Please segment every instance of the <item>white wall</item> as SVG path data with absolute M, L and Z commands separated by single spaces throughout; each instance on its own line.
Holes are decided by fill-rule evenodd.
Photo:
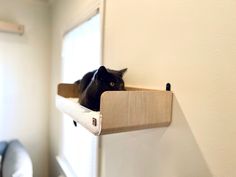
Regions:
M 0 19 L 19 23 L 25 25 L 25 34 L 22 36 L 4 33 L 0 33 L 0 117 L 0 140 L 19 139 L 26 147 L 32 157 L 35 177 L 48 177 L 48 144 L 49 140 L 48 136 L 49 108 L 50 64 L 50 52 L 51 48 L 50 43 L 50 17 L 48 4 L 42 3 L 38 3 L 30 1 L 14 0 L 0 0 Z
M 123 0 L 108 0 L 106 9 L 105 34 L 105 65 L 114 68 L 129 67 L 126 77 L 127 84 L 160 89 L 164 89 L 165 83 L 170 82 L 174 93 L 173 110 L 173 122 L 169 128 L 147 130 L 129 134 L 130 139 L 122 138 L 123 134 L 104 136 L 103 142 L 115 142 L 103 148 L 103 175 L 110 177 L 117 170 L 126 169 L 130 176 L 138 168 L 143 168 L 143 173 L 148 175 L 147 168 L 156 169 L 157 176 L 171 177 L 175 176 L 182 177 L 235 177 L 236 159 L 236 144 L 234 140 L 236 136 L 236 113 L 234 108 L 236 103 L 236 84 L 235 80 L 236 74 L 236 26 L 235 22 L 236 16 L 236 2 L 232 0 L 220 1 L 207 0 L 193 1 L 181 1 L 131 0 L 127 1 Z M 55 96 L 56 85 L 60 82 L 60 48 L 64 24 L 76 18 L 76 14 L 86 9 L 87 5 L 96 1 L 70 1 L 60 0 L 54 4 L 53 15 L 53 47 L 52 76 L 53 86 L 51 95 Z M 52 101 L 51 134 L 52 145 L 51 149 L 54 155 L 60 151 L 60 122 L 57 122 L 60 116 Z M 122 155 L 131 157 L 132 167 L 127 168 L 121 159 Z M 153 141 L 152 148 L 136 140 L 143 138 L 142 142 Z M 135 156 L 134 151 L 151 152 L 151 154 Z M 143 167 L 136 163 L 139 159 L 144 159 Z M 107 163 L 111 161 L 119 166 L 112 167 Z M 119 142 L 126 143 L 126 147 L 119 147 Z M 148 163 L 148 158 L 153 159 L 155 163 Z M 136 149 L 131 149 L 133 144 L 137 145 Z M 127 148 L 133 151 L 129 155 Z
M 219 177 L 236 177 L 236 144 L 234 140 L 236 136 L 236 113 L 235 109 L 236 101 L 236 51 L 236 26 L 235 22 L 236 16 L 236 2 L 231 0 L 221 1 L 206 0 L 194 1 L 183 0 L 179 1 L 163 1 L 149 0 L 145 1 L 125 0 L 118 1 L 107 1 L 105 48 L 105 65 L 113 67 L 129 67 L 126 77 L 127 84 L 158 88 L 164 88 L 166 82 L 170 82 L 174 93 L 173 112 L 173 122 L 169 128 L 156 132 L 157 136 L 153 136 L 158 157 L 156 164 L 157 168 L 157 176 L 171 177 L 176 176 L 184 177 L 197 176 L 206 177 L 210 176 Z

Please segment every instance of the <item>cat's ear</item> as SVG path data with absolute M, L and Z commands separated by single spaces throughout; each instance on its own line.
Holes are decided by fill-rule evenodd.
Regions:
M 108 73 L 107 70 L 104 66 L 100 66 L 96 73 L 96 78 L 102 78 L 103 77 Z
M 121 77 L 123 77 L 123 76 L 126 72 L 128 69 L 129 68 L 125 68 L 123 69 L 118 71 Z
M 102 74 L 107 73 L 107 69 L 103 66 L 100 66 L 98 70 L 99 71 L 97 72 Z

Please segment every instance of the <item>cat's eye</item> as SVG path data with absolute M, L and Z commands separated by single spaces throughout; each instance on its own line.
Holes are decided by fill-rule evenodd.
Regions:
M 115 86 L 115 83 L 114 82 L 110 82 L 110 86 L 113 87 Z

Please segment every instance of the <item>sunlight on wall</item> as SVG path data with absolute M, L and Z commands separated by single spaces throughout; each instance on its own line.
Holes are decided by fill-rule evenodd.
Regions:
M 4 109 L 5 111 L 4 104 L 4 94 L 5 96 L 4 91 L 5 91 L 4 86 L 5 81 L 4 80 L 4 75 L 5 71 L 4 70 L 4 66 L 2 65 L 0 65 L 0 123 L 1 121 L 0 128 L 0 135 L 3 135 L 5 130 L 4 127 L 5 122 L 3 121 L 5 120 L 4 117 L 5 117 L 4 114 Z
M 11 130 L 6 129 L 6 125 L 8 125 L 13 124 L 12 127 L 14 126 L 14 121 L 13 116 L 14 118 L 14 111 L 12 110 L 17 110 L 17 107 L 15 103 L 14 105 L 15 99 L 15 97 L 17 88 L 16 77 L 14 76 L 18 75 L 15 73 L 13 68 L 11 68 L 7 62 L 1 62 L 0 69 L 0 139 L 7 137 L 10 133 L 7 132 Z M 2 59 L 5 57 L 0 54 L 0 58 Z

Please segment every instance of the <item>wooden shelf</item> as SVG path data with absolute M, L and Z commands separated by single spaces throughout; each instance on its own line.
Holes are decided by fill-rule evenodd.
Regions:
M 22 25 L 18 25 L 20 24 L 13 23 L 2 21 L 0 21 L 0 32 L 15 33 L 21 35 L 25 34 L 24 33 L 24 26 Z
M 73 120 L 79 123 L 90 131 L 96 135 L 100 135 L 121 132 L 143 129 L 149 128 L 160 127 L 168 126 L 171 122 L 172 110 L 172 101 L 173 93 L 170 91 L 164 91 L 154 90 L 135 88 L 128 87 L 126 91 L 108 91 L 103 93 L 101 97 L 100 108 L 100 112 L 93 111 L 86 108 L 82 106 L 78 103 L 78 85 L 72 84 L 58 84 L 58 94 L 56 98 L 56 104 L 59 110 L 71 116 Z

